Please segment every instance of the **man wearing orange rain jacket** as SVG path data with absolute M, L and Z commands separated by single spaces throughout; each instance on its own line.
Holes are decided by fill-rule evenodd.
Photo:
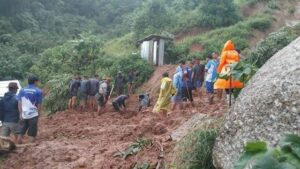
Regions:
M 228 40 L 225 44 L 223 49 L 222 52 L 219 64 L 217 71 L 218 74 L 225 74 L 230 72 L 230 68 L 229 65 L 240 61 L 240 57 L 238 53 L 235 49 L 234 43 L 230 40 Z M 214 85 L 214 89 L 225 89 L 226 93 L 229 94 L 229 89 L 242 88 L 243 88 L 243 83 L 237 80 L 231 80 L 231 84 L 230 81 L 230 79 L 227 80 L 218 78 Z

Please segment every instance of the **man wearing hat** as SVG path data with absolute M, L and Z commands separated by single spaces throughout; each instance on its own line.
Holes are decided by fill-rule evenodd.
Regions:
M 110 83 L 111 79 L 109 77 L 105 76 L 103 78 L 103 82 L 101 83 L 99 87 L 99 91 L 97 95 L 98 112 L 100 114 L 101 112 L 102 114 L 105 109 L 106 104 L 109 98 L 111 91 Z
M 5 94 L 3 99 L 0 103 L 0 109 L 1 115 L 0 120 L 2 120 L 3 124 L 1 130 L 1 136 L 4 137 L 9 137 L 11 133 L 14 134 L 15 142 L 17 139 L 17 128 L 20 114 L 19 113 L 18 107 L 18 103 L 16 95 L 18 88 L 18 87 L 17 83 L 13 82 L 10 82 L 8 86 L 9 91 L 6 93 Z

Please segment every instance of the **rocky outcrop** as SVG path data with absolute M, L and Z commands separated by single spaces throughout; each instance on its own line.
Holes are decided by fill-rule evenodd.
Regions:
M 281 136 L 287 133 L 291 133 L 300 134 L 300 38 L 298 38 L 289 45 L 276 54 L 260 69 L 241 93 L 235 104 L 226 116 L 223 128 L 215 144 L 213 156 L 215 166 L 219 169 L 232 169 L 234 164 L 239 158 L 243 150 L 243 146 L 245 142 L 253 140 L 264 140 L 272 145 L 276 145 Z

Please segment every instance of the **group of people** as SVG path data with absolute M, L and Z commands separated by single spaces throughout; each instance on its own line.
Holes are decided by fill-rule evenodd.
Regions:
M 42 97 L 42 90 L 37 87 L 39 83 L 39 79 L 35 76 L 30 76 L 28 79 L 28 85 L 20 90 L 17 95 L 18 87 L 17 83 L 13 82 L 9 83 L 8 88 L 8 92 L 4 94 L 4 98 L 0 102 L 0 119 L 2 122 L 1 133 L 1 137 L 8 137 L 13 133 L 15 142 L 21 144 L 23 141 L 23 136 L 27 133 L 30 139 L 30 142 L 34 142 L 37 135 L 38 129 L 38 121 L 39 115 L 41 111 Z
M 171 110 L 175 110 L 178 104 L 181 109 L 185 102 L 187 107 L 194 106 L 193 91 L 200 97 L 202 97 L 201 89 L 204 85 L 208 94 L 208 100 L 209 104 L 213 104 L 215 91 L 221 93 L 225 90 L 227 95 L 231 93 L 233 89 L 242 88 L 243 84 L 240 81 L 232 79 L 223 79 L 218 77 L 218 74 L 230 74 L 230 64 L 239 62 L 240 58 L 239 52 L 235 48 L 233 43 L 230 39 L 224 46 L 220 58 L 218 53 L 214 52 L 207 57 L 208 61 L 204 66 L 198 58 L 188 62 L 181 61 L 176 69 L 173 79 L 169 78 L 169 73 L 165 72 L 161 81 L 159 97 L 152 112 L 156 113 L 161 112 L 165 115 Z M 13 82 L 8 84 L 8 91 L 0 102 L 0 118 L 2 125 L 0 136 L 7 137 L 12 133 L 15 137 L 16 143 L 22 143 L 23 137 L 26 133 L 30 137 L 30 141 L 34 143 L 38 130 L 38 119 L 40 114 L 42 101 L 42 90 L 38 88 L 39 80 L 35 75 L 28 78 L 28 85 L 20 90 L 17 95 L 18 85 Z M 106 105 L 111 96 L 115 86 L 117 96 L 112 102 L 113 108 L 118 112 L 123 113 L 127 111 L 125 102 L 133 92 L 133 88 L 137 73 L 133 71 L 130 71 L 126 80 L 125 76 L 119 71 L 116 77 L 114 85 L 111 85 L 111 78 L 105 76 L 100 80 L 98 74 L 91 78 L 85 76 L 81 77 L 77 75 L 70 81 L 69 88 L 70 99 L 68 105 L 70 110 L 77 108 L 77 96 L 80 96 L 80 109 L 83 110 L 87 109 L 94 110 L 96 109 L 99 114 L 105 111 Z M 149 107 L 150 103 L 150 96 L 146 93 L 138 95 L 139 103 L 138 110 Z M 128 93 L 124 95 L 124 89 L 128 83 Z
M 240 62 L 240 57 L 239 50 L 235 50 L 234 43 L 230 40 L 225 44 L 220 57 L 218 53 L 214 52 L 207 56 L 207 61 L 206 65 L 202 64 L 199 59 L 194 59 L 191 61 L 181 61 L 176 69 L 176 73 L 174 74 L 173 79 L 169 78 L 169 73 L 165 72 L 161 81 L 160 92 L 157 102 L 154 107 L 153 112 L 157 113 L 161 112 L 166 115 L 168 111 L 177 109 L 176 108 L 178 104 L 181 109 L 185 102 L 187 107 L 194 106 L 193 91 L 196 91 L 198 96 L 201 97 L 202 96 L 201 89 L 204 84 L 208 95 L 208 100 L 209 104 L 214 104 L 214 97 L 215 93 L 219 93 L 220 98 L 224 89 L 226 93 L 228 99 L 230 93 L 236 88 L 242 88 L 243 84 L 239 80 L 234 80 L 230 77 L 229 79 L 223 79 L 218 77 L 218 74 L 230 74 L 231 72 L 230 64 Z M 170 106 L 171 102 L 172 104 L 171 109 Z
M 135 80 L 138 73 L 132 70 L 128 74 L 127 79 L 120 70 L 115 79 L 114 85 L 111 85 L 111 77 L 104 76 L 101 80 L 97 74 L 94 77 L 90 78 L 84 75 L 82 79 L 79 75 L 75 75 L 73 79 L 70 82 L 69 87 L 70 99 L 68 105 L 69 109 L 72 110 L 76 108 L 77 104 L 77 98 L 79 95 L 80 101 L 80 107 L 81 111 L 88 109 L 92 111 L 96 109 L 99 114 L 105 112 L 106 105 L 111 96 L 114 89 L 116 89 L 117 99 L 116 97 L 112 103 L 115 110 L 119 112 L 126 112 L 126 107 L 125 100 L 127 100 L 131 94 L 133 94 Z M 127 94 L 124 93 L 127 82 Z

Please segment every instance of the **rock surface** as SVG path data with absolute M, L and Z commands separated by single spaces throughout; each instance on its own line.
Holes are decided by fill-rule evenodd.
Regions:
M 220 135 L 217 139 L 214 149 L 213 157 L 215 166 L 219 169 L 232 169 L 235 163 L 239 158 L 243 150 L 243 146 L 245 142 L 253 140 L 265 140 L 271 145 L 276 145 L 281 136 L 287 133 L 291 133 L 300 134 L 300 38 L 299 38 L 273 56 L 255 75 L 239 96 L 235 104 L 226 116 L 223 128 L 222 127 Z

